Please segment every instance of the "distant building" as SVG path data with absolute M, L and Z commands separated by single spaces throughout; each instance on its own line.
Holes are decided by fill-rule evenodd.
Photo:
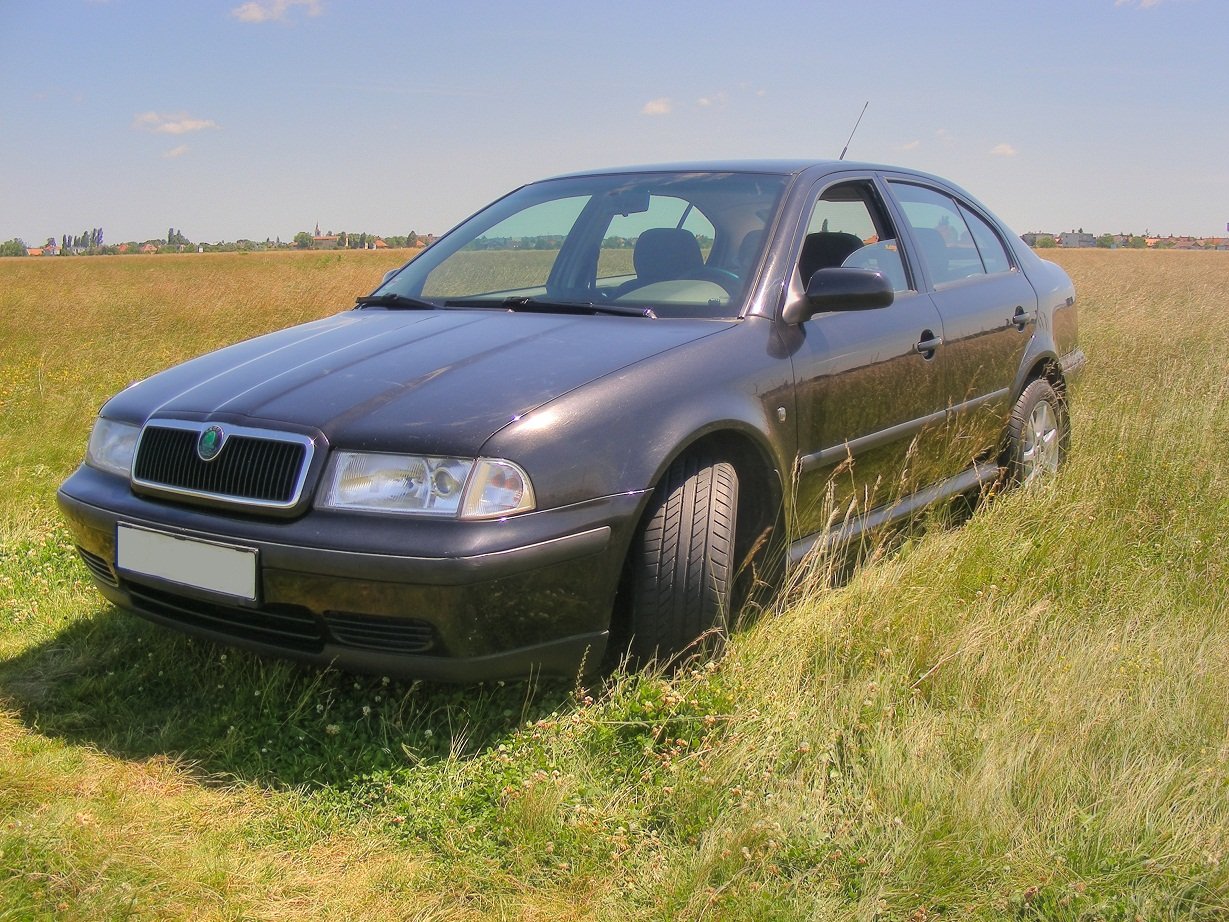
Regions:
M 1022 240 L 1030 247 L 1036 247 L 1039 238 L 1049 238 L 1057 240 L 1057 235 L 1047 232 L 1029 232 L 1020 235 Z
M 318 222 L 313 237 L 313 243 L 312 245 L 314 249 L 335 249 L 338 247 L 339 235 L 322 234 Z
M 1096 239 L 1091 233 L 1075 232 L 1064 232 L 1059 235 L 1058 240 L 1059 247 L 1068 248 L 1092 248 L 1096 247 Z

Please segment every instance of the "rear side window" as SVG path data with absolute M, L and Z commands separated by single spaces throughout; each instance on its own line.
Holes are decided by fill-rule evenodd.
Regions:
M 974 237 L 957 203 L 951 197 L 932 189 L 907 183 L 891 182 L 892 187 L 918 244 L 921 259 L 927 268 L 933 282 L 937 285 L 987 273 Z
M 1009 271 L 1012 266 L 1002 242 L 991 226 L 977 214 L 961 204 L 960 209 L 979 252 L 986 272 L 990 274 Z

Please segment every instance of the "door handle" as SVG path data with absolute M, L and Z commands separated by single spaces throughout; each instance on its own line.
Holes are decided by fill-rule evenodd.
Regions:
M 1026 312 L 1022 306 L 1017 306 L 1015 310 L 1012 318 L 1008 321 L 1008 325 L 1013 326 L 1020 332 L 1024 331 L 1028 323 L 1034 319 L 1034 312 Z
M 919 340 L 915 345 L 914 349 L 926 359 L 932 359 L 937 348 L 943 345 L 943 338 L 935 336 L 932 330 L 927 329 L 922 332 Z

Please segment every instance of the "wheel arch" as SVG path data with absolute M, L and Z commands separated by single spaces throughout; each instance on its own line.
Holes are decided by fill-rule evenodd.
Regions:
M 1022 394 L 1025 388 L 1035 380 L 1044 379 L 1055 389 L 1061 399 L 1067 401 L 1067 385 L 1058 356 L 1048 352 L 1034 357 L 1023 366 L 1023 372 L 1018 379 L 1012 395 L 1012 404 Z
M 738 479 L 738 498 L 734 561 L 742 583 L 750 578 L 749 562 L 771 549 L 774 536 L 781 533 L 785 485 L 779 465 L 774 462 L 770 449 L 752 434 L 734 424 L 718 425 L 696 433 L 661 461 L 638 512 L 636 525 L 624 554 L 619 588 L 612 611 L 610 629 L 612 642 L 609 648 L 613 653 L 623 647 L 630 630 L 629 578 L 635 539 L 651 514 L 658 487 L 667 471 L 681 458 L 696 455 L 733 465 Z

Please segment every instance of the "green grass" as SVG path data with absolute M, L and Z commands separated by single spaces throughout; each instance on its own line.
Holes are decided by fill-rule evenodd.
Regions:
M 1220 253 L 1058 252 L 1079 286 L 1088 369 L 1073 398 L 1074 455 L 1055 483 L 1001 496 L 958 527 L 932 527 L 896 542 L 835 591 L 805 583 L 730 643 L 723 660 L 672 677 L 615 675 L 604 688 L 557 681 L 454 688 L 304 669 L 164 632 L 104 603 L 88 585 L 54 512 L 53 489 L 78 461 L 96 407 L 125 382 L 209 347 L 342 308 L 396 260 L 381 254 L 296 254 L 0 261 L 0 792 L 0 919 L 102 918 L 1037 919 L 1051 920 L 1220 919 L 1229 917 L 1229 595 L 1222 535 L 1229 513 L 1229 333 L 1220 316 L 1229 263 Z

